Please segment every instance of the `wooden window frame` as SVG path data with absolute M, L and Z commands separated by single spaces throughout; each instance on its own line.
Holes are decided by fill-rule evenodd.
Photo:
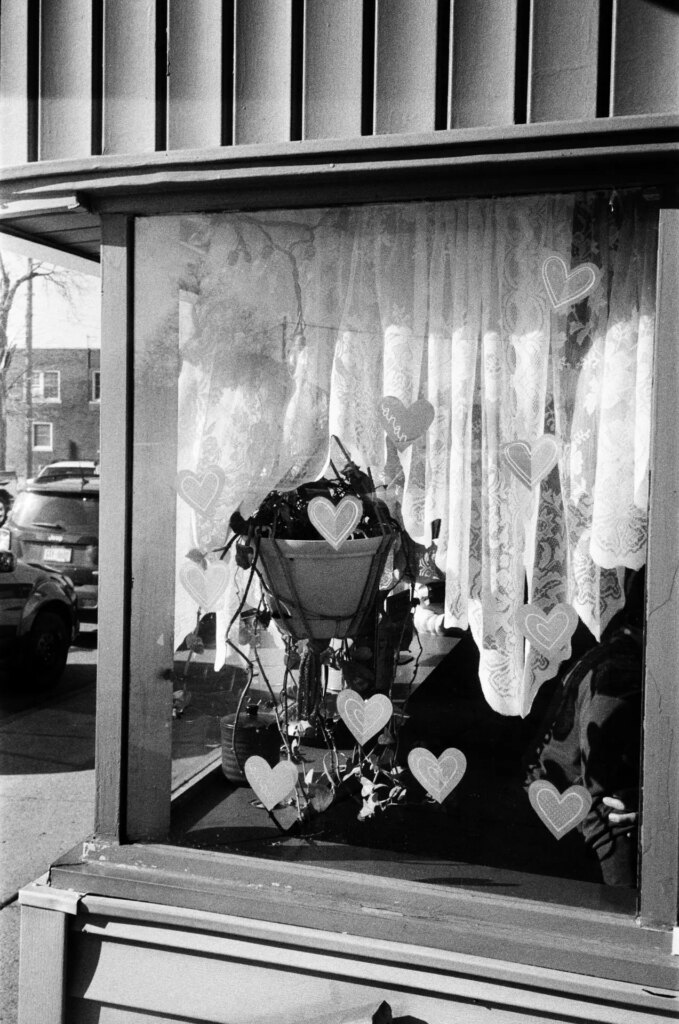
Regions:
M 43 421 L 33 421 L 31 424 L 31 440 L 32 450 L 38 452 L 54 452 L 54 431 L 52 423 Z M 35 432 L 37 427 L 48 427 L 50 434 L 50 442 L 48 446 L 36 444 L 36 434 Z
M 174 509 L 172 455 L 161 442 L 168 420 L 150 411 L 157 396 L 145 394 L 134 406 L 134 217 L 243 207 L 242 190 L 200 189 L 198 172 L 190 190 L 147 193 L 110 194 L 100 202 L 102 225 L 103 300 L 101 371 L 127 383 L 102 403 L 102 525 L 100 601 L 107 614 L 101 617 L 98 692 L 96 838 L 53 866 L 50 880 L 55 886 L 246 918 L 402 942 L 521 964 L 541 968 L 668 988 L 676 987 L 676 967 L 671 963 L 672 930 L 676 925 L 679 855 L 679 744 L 671 742 L 679 724 L 679 692 L 672 667 L 679 664 L 679 589 L 674 584 L 679 564 L 679 443 L 674 418 L 679 392 L 675 326 L 679 319 L 679 210 L 661 200 L 648 567 L 644 769 L 644 801 L 658 812 L 642 816 L 641 881 L 636 915 L 620 911 L 614 892 L 603 892 L 599 907 L 582 908 L 441 889 L 384 879 L 166 845 L 170 809 L 167 740 L 159 743 L 171 705 L 167 653 L 173 627 L 166 608 L 155 618 L 152 607 L 164 577 L 158 575 L 158 521 L 146 515 L 133 520 L 133 506 L 158 509 L 160 493 Z M 381 167 L 383 189 L 376 195 L 373 176 L 360 167 L 338 195 L 330 168 L 320 169 L 311 196 L 274 171 L 250 207 L 304 205 L 326 202 L 358 203 L 393 196 L 431 198 L 420 183 L 400 178 L 387 159 Z M 543 176 L 528 153 L 522 177 L 511 175 L 505 193 L 568 190 L 568 177 Z M 468 182 L 457 188 L 451 165 L 447 190 L 438 182 L 435 197 L 468 194 Z M 588 188 L 602 187 L 600 152 Z M 655 184 L 646 167 L 641 179 L 653 196 Z M 161 432 L 146 436 L 154 418 Z M 495 192 L 490 174 L 485 194 Z M 617 180 L 618 188 L 640 181 Z M 579 176 L 570 188 L 585 188 Z M 635 160 L 631 149 L 627 173 Z
M 37 403 L 46 404 L 57 404 L 61 403 L 61 371 L 50 369 L 45 370 L 37 370 L 33 372 L 30 384 L 32 400 Z M 57 397 L 45 396 L 45 378 L 47 374 L 56 374 L 57 380 L 57 393 Z M 39 378 L 39 385 L 37 389 L 36 387 Z

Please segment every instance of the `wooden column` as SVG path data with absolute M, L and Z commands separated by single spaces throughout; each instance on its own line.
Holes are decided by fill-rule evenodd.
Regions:
M 363 6 L 360 0 L 305 0 L 304 37 L 303 137 L 307 139 L 355 137 L 361 135 L 362 90 Z
M 598 45 L 599 41 L 599 0 L 536 0 L 531 8 L 531 20 L 528 101 L 528 122 L 538 122 L 595 118 L 597 108 Z
M 421 0 L 415 5 L 406 0 L 377 0 L 375 91 L 375 134 L 431 131 L 435 126 L 436 102 L 437 40 L 437 0 Z
M 91 0 L 59 0 L 59 3 L 42 3 L 40 39 L 41 58 L 39 159 L 46 160 L 90 156 L 92 151 L 93 12 Z
M 124 839 L 125 823 L 124 798 L 124 756 L 127 727 L 127 691 L 129 676 L 130 537 L 131 493 L 130 476 L 132 382 L 131 349 L 132 291 L 131 287 L 132 225 L 124 215 L 111 215 L 102 217 L 102 300 L 100 433 L 101 439 L 98 659 L 97 680 L 96 775 L 95 830 L 98 837 L 115 841 Z
M 517 0 L 505 0 L 500 4 L 495 0 L 454 0 L 452 8 L 452 38 L 451 128 L 514 124 L 515 72 L 517 54 Z
M 652 441 L 649 539 L 647 577 L 647 624 L 645 680 L 645 728 L 643 740 L 643 779 L 642 807 L 652 808 L 652 813 L 642 816 L 641 843 L 642 848 L 640 917 L 644 925 L 670 928 L 677 923 L 677 872 L 679 861 L 679 435 L 675 415 L 679 404 L 679 360 L 677 356 L 677 326 L 679 322 L 679 209 L 661 211 L 660 228 L 654 387 L 654 428 Z
M 674 4 L 654 2 L 654 0 L 615 0 L 614 17 L 612 112 L 615 116 L 644 113 L 679 113 L 679 11 Z
M 179 217 L 155 217 L 135 220 L 134 391 L 133 403 L 131 563 L 132 587 L 130 599 L 129 645 L 130 654 L 127 759 L 126 830 L 128 840 L 164 840 L 169 832 L 172 755 L 172 676 L 174 644 L 174 600 L 176 512 L 178 352 L 178 281 L 177 264 Z
M 156 145 L 157 113 L 162 120 L 165 111 L 157 111 L 156 76 L 157 9 L 154 0 L 104 0 L 103 91 L 103 150 L 104 154 L 121 153 L 141 153 L 153 151 Z M 159 56 L 163 75 L 165 68 L 165 54 Z
M 222 20 L 222 0 L 194 0 L 188 5 L 182 0 L 169 0 L 168 149 L 216 147 L 222 145 L 222 56 L 231 65 L 232 54 L 222 54 L 223 25 Z
M 6 166 L 25 163 L 35 158 L 36 144 L 35 136 L 38 68 L 37 63 L 37 49 L 38 29 L 35 4 L 24 0 L 4 0 L 2 7 L 2 18 L 0 36 L 0 126 L 0 164 Z
M 288 141 L 291 136 L 292 108 L 292 37 L 293 9 L 292 0 L 236 0 L 234 134 L 234 141 L 239 144 Z

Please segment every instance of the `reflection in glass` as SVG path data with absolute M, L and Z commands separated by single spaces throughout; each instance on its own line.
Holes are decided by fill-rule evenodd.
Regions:
M 225 214 L 167 219 L 177 298 L 172 327 L 156 318 L 158 339 L 179 338 L 178 388 L 174 738 L 176 782 L 223 758 L 219 782 L 182 841 L 267 856 L 298 856 L 430 880 L 477 878 L 480 864 L 503 886 L 515 871 L 634 887 L 637 836 L 643 603 L 647 521 L 656 216 L 631 192 L 612 204 L 606 194 L 585 194 Z

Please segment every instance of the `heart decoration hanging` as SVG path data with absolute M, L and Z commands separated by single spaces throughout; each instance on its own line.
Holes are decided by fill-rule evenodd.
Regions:
M 442 803 L 461 781 L 465 773 L 467 765 L 466 756 L 457 748 L 447 748 L 438 758 L 424 747 L 416 747 L 411 750 L 408 756 L 408 765 L 414 777 L 437 802 Z
M 179 574 L 180 581 L 183 587 L 196 602 L 203 613 L 214 611 L 228 584 L 229 572 L 223 561 L 209 562 L 206 569 L 193 562 L 187 563 L 181 566 Z
M 532 646 L 551 661 L 565 661 L 571 654 L 571 640 L 578 623 L 578 616 L 574 608 L 566 603 L 559 603 L 547 613 L 536 604 L 527 604 L 518 609 L 515 616 L 517 627 Z
M 244 767 L 244 773 L 249 785 L 265 808 L 269 811 L 292 795 L 297 785 L 298 771 L 295 765 L 289 761 L 281 761 L 273 769 L 264 758 L 258 755 L 252 755 L 246 761 Z
M 431 403 L 424 399 L 420 399 L 407 408 L 400 399 L 393 396 L 384 396 L 378 404 L 378 412 L 384 430 L 399 451 L 403 451 L 417 439 L 425 434 L 435 417 L 435 411 Z
M 213 510 L 225 485 L 225 475 L 219 466 L 211 465 L 206 468 L 201 475 L 190 470 L 181 470 L 177 475 L 176 488 L 181 498 L 202 515 L 209 516 Z
M 342 720 L 354 737 L 359 745 L 363 746 L 385 726 L 393 714 L 393 706 L 391 701 L 385 694 L 376 694 L 364 701 L 358 693 L 352 690 L 342 690 L 337 697 L 337 710 Z
M 504 458 L 511 471 L 524 486 L 531 489 L 547 477 L 558 461 L 558 445 L 554 435 L 544 434 L 532 444 L 525 440 L 518 440 L 510 442 L 502 446 L 501 451 Z
M 591 795 L 583 786 L 575 785 L 560 793 L 553 784 L 546 780 L 536 780 L 529 785 L 528 794 L 531 805 L 540 818 L 557 840 L 561 838 L 578 825 L 588 814 L 592 801 Z
M 571 271 L 562 257 L 556 254 L 551 254 L 545 258 L 542 267 L 542 278 L 552 307 L 557 310 L 578 302 L 594 291 L 600 281 L 601 271 L 595 264 L 589 262 L 581 264 Z
M 307 508 L 309 520 L 322 536 L 335 550 L 339 549 L 354 530 L 363 516 L 363 506 L 361 501 L 356 497 L 350 495 L 345 497 L 336 505 L 324 496 L 317 496 L 310 501 Z

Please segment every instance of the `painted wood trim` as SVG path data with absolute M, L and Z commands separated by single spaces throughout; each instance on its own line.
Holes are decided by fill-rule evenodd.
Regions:
M 407 0 L 377 0 L 376 11 L 374 130 L 376 134 L 408 133 L 435 129 L 436 98 L 438 7 L 437 0 L 420 0 L 416 5 Z
M 647 1024 L 668 1007 L 663 994 L 644 993 L 630 984 L 609 985 L 605 996 L 600 985 L 594 1004 L 580 978 L 570 977 L 554 991 L 544 975 L 506 985 L 492 974 L 493 965 L 486 960 L 484 977 L 477 976 L 452 956 L 434 972 L 413 967 L 395 952 L 389 959 L 379 959 L 366 942 L 354 958 L 316 949 L 310 935 L 305 948 L 287 942 L 284 932 L 275 943 L 260 944 L 249 939 L 202 931 L 195 925 L 190 929 L 95 917 L 76 921 L 72 939 L 76 968 L 70 974 L 69 996 L 99 1003 L 123 1005 L 192 1019 L 198 1009 L 202 1021 L 224 1021 L 224 991 L 232 993 L 233 1008 L 247 1020 L 263 1005 L 271 1005 L 278 992 L 277 1011 L 282 1018 L 292 1020 L 296 1011 L 331 1020 L 324 1012 L 332 1002 L 340 1020 L 353 1008 L 355 1020 L 358 1000 L 376 1009 L 385 993 L 390 1002 L 400 993 L 399 1014 L 402 1010 L 444 1024 L 463 1013 L 466 1024 L 482 1024 L 493 1010 L 505 1024 L 519 1024 L 527 1011 L 535 1019 L 573 1020 L 617 1024 L 623 1014 L 626 1024 Z M 286 973 L 294 975 L 295 985 L 286 984 Z M 128 970 L 132 949 L 136 970 Z M 507 963 L 499 962 L 500 971 L 507 969 Z
M 528 122 L 555 121 L 578 118 L 593 119 L 597 112 L 597 100 L 600 0 L 537 0 L 531 6 L 530 51 L 528 85 Z
M 290 139 L 292 115 L 291 104 L 292 82 L 292 38 L 293 0 L 276 0 L 275 5 L 268 0 L 235 0 L 235 86 L 234 109 L 234 141 L 237 145 L 261 142 L 278 142 Z
M 52 1024 L 65 1024 L 64 1008 L 65 996 L 67 929 L 67 915 L 59 912 L 22 905 L 21 917 L 18 1004 L 18 1024 L 37 1024 L 48 1021 Z
M 122 840 L 124 833 L 124 780 L 122 767 L 126 745 L 130 586 L 129 563 L 131 491 L 129 469 L 131 438 L 132 371 L 131 344 L 131 259 L 131 225 L 126 217 L 113 215 L 102 219 L 102 311 L 101 362 L 102 396 L 100 410 L 101 450 L 98 648 L 97 690 L 95 830 L 97 835 L 115 840 Z
M 81 917 L 81 926 L 86 927 L 92 915 L 104 920 L 159 925 L 180 931 L 193 927 L 205 935 L 213 934 L 226 938 L 250 940 L 265 949 L 273 945 L 296 950 L 312 950 L 317 953 L 341 957 L 353 965 L 367 955 L 375 962 L 388 964 L 396 962 L 411 971 L 456 973 L 462 977 L 489 980 L 499 985 L 526 986 L 540 991 L 565 992 L 596 1002 L 614 999 L 621 991 L 619 983 L 602 978 L 537 967 L 527 967 L 518 962 L 448 952 L 406 941 L 391 941 L 385 936 L 368 939 L 345 932 L 336 933 L 309 927 L 298 927 L 288 924 L 283 935 L 279 924 L 209 912 L 199 913 L 192 909 L 89 895 L 81 899 L 80 908 L 86 916 Z M 637 1006 L 646 1002 L 646 994 L 630 980 L 622 984 L 628 1006 Z
M 452 43 L 451 128 L 483 126 L 512 125 L 514 121 L 517 48 L 518 0 L 505 0 L 501 5 L 495 0 L 452 0 Z
M 86 176 L 103 178 L 116 174 L 130 176 L 144 172 L 157 174 L 182 168 L 207 168 L 239 166 L 265 160 L 279 164 L 312 161 L 323 164 L 352 158 L 379 161 L 397 160 L 405 156 L 419 155 L 423 159 L 432 154 L 504 152 L 548 152 L 560 148 L 564 157 L 574 149 L 586 151 L 595 147 L 629 145 L 630 151 L 636 146 L 651 142 L 668 144 L 679 140 L 679 115 L 657 114 L 557 123 L 546 123 L 460 128 L 412 134 L 408 136 L 368 136 L 347 141 L 340 139 L 307 140 L 300 142 L 274 142 L 191 152 L 111 154 L 76 160 L 50 161 L 7 168 L 0 175 L 1 191 L 7 196 L 13 191 L 21 194 L 21 200 L 30 199 L 40 184 L 56 181 L 71 192 Z
M 679 9 L 673 4 L 651 0 L 615 0 L 614 16 L 612 112 L 613 116 L 657 112 L 679 112 Z
M 363 44 L 363 0 L 305 0 L 304 17 L 303 139 L 354 137 L 361 135 Z
M 641 896 L 640 915 L 642 923 L 656 928 L 676 925 L 679 889 L 679 687 L 676 682 L 679 663 L 679 436 L 676 423 L 676 411 L 679 406 L 679 359 L 677 351 L 679 315 L 679 209 L 661 211 L 660 222 L 654 386 L 654 401 L 649 529 L 645 698 L 643 760 Z M 654 808 L 646 821 L 643 806 Z
M 39 154 L 39 160 L 89 155 L 92 151 L 92 74 L 93 24 L 91 0 L 60 0 L 60 3 L 42 3 L 41 8 L 41 48 Z
M 146 153 L 155 150 L 156 133 L 156 0 L 104 0 L 103 87 L 103 117 L 102 148 L 103 154 L 122 153 Z
M 189 6 L 182 0 L 168 0 L 169 34 L 168 117 L 168 149 L 221 146 L 222 140 L 222 41 L 223 37 L 222 0 L 193 0 Z M 224 56 L 229 62 L 232 56 L 228 54 Z
M 330 199 L 334 204 L 415 199 L 459 198 L 471 195 L 521 194 L 635 187 L 640 181 L 665 192 L 668 203 L 677 195 L 677 149 L 651 145 L 614 147 L 583 151 L 514 154 L 504 153 L 397 161 L 397 165 L 357 162 L 320 166 L 309 163 L 276 167 L 264 166 L 200 172 L 180 171 L 164 177 L 161 189 L 151 175 L 137 182 L 138 190 L 125 193 L 126 179 L 82 182 L 78 191 L 88 195 L 88 203 L 102 211 L 147 214 L 326 205 Z M 48 187 L 39 195 L 51 195 Z
M 360 937 L 365 941 L 405 943 L 449 954 L 486 958 L 591 977 L 674 990 L 677 986 L 677 964 L 671 955 L 672 931 L 641 929 L 632 915 L 611 913 L 610 893 L 599 907 L 586 910 L 528 900 L 488 895 L 487 891 L 435 887 L 389 878 L 237 856 L 219 856 L 203 851 L 154 845 L 115 848 L 95 844 L 84 858 L 76 851 L 51 868 L 52 885 L 126 900 L 130 899 L 183 908 L 200 919 L 206 912 L 248 919 L 255 931 L 267 921 L 273 929 L 310 928 L 323 931 L 330 949 L 345 935 Z
M 178 271 L 174 263 L 177 245 L 173 232 L 177 221 L 140 219 L 135 222 L 134 317 L 134 395 L 132 405 L 132 485 L 130 638 L 129 703 L 127 742 L 126 832 L 129 841 L 165 838 L 169 833 L 171 798 L 173 669 L 177 445 L 178 341 Z

